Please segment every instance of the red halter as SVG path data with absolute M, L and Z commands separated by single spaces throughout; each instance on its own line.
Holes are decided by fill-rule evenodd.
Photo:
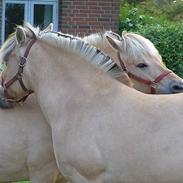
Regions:
M 9 102 L 18 103 L 22 101 L 23 102 L 25 101 L 28 96 L 32 93 L 33 93 L 33 91 L 26 88 L 26 87 L 23 81 L 22 76 L 24 67 L 27 60 L 28 55 L 31 49 L 31 48 L 36 41 L 36 39 L 32 39 L 29 43 L 27 47 L 23 56 L 21 57 L 20 58 L 19 67 L 17 72 L 14 77 L 5 83 L 3 77 L 2 78 L 2 85 L 4 89 L 4 94 L 5 92 L 6 97 L 10 97 L 10 98 L 5 99 Z M 21 87 L 26 93 L 27 94 L 19 99 L 11 99 L 10 94 L 9 96 L 7 89 L 16 81 L 19 81 L 19 83 Z
M 120 62 L 121 66 L 122 67 L 124 71 L 126 71 L 129 77 L 133 79 L 149 86 L 150 88 L 151 95 L 152 94 L 156 94 L 156 87 L 157 83 L 158 83 L 165 77 L 171 73 L 173 73 L 169 70 L 165 71 L 158 76 L 157 77 L 154 81 L 149 80 L 141 78 L 142 77 L 137 76 L 132 73 L 128 71 L 127 71 L 126 67 L 121 59 L 119 52 L 118 53 L 118 58 Z

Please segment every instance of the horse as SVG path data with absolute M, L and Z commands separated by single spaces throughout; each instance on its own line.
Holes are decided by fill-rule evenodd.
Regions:
M 127 81 L 128 86 L 130 83 L 126 78 L 124 77 L 120 77 L 120 79 L 123 78 L 121 79 L 125 78 L 124 80 Z M 108 31 L 108 36 L 109 34 L 111 35 L 115 35 L 115 34 L 110 32 L 110 33 Z M 13 174 L 12 175 L 14 174 L 11 173 L 8 174 L 9 177 L 10 178 L 12 177 L 10 176 L 9 175 Z M 39 119 L 38 117 L 39 121 L 42 121 L 42 118 Z M 6 159 L 5 155 L 4 157 L 3 155 L 3 159 Z M 93 36 L 96 37 L 94 35 L 90 36 L 93 37 Z M 88 41 L 89 42 L 92 42 L 90 41 L 89 40 L 88 38 Z M 25 113 L 25 108 L 24 110 L 24 115 Z M 6 121 L 8 120 L 4 120 L 2 121 Z M 6 179 L 2 179 L 0 180 L 4 180 Z M 16 126 L 18 126 L 17 123 Z M 4 175 L 6 175 L 5 172 Z M 48 180 L 47 177 L 46 180 Z M 31 124 L 30 121 L 29 123 Z M 18 180 L 20 179 L 15 179 Z M 95 38 L 94 40 L 96 40 Z M 2 132 L 1 134 L 3 134 Z M 9 134 L 11 134 L 10 132 Z M 13 152 L 15 151 L 11 151 Z M 11 180 L 13 180 L 12 178 Z M 44 180 L 43 182 L 45 182 Z M 45 32 L 46 32 L 46 31 L 45 30 Z M 101 35 L 101 37 L 102 37 L 102 36 Z M 116 37 L 117 37 L 117 36 L 116 35 Z M 104 42 L 104 41 L 103 40 L 103 42 Z M 102 46 L 101 45 L 101 47 L 102 47 Z M 105 51 L 105 50 L 104 49 L 104 51 Z M 25 105 L 25 107 L 26 107 L 26 106 Z M 10 115 L 10 114 L 9 113 L 9 115 Z M 20 121 L 20 120 L 19 119 L 19 121 Z M 49 143 L 48 142 L 48 144 L 49 144 Z M 12 153 L 12 154 L 13 154 L 14 153 Z M 25 168 L 24 167 L 24 169 L 25 169 Z M 28 174 L 28 173 L 27 172 L 27 174 Z M 27 177 L 27 179 L 28 179 L 28 178 Z M 14 181 L 15 181 L 15 180 L 14 179 Z
M 56 163 L 55 158 L 53 151 L 52 139 L 49 125 L 46 123 L 44 118 L 36 101 L 34 96 L 31 96 L 26 105 L 20 105 L 13 109 L 5 110 L 0 110 L 0 168 L 0 182 L 12 182 L 30 179 L 32 183 L 54 183 L 59 173 Z
M 125 70 L 132 81 L 131 86 L 140 91 L 144 93 L 159 94 L 166 94 L 179 93 L 183 91 L 183 80 L 172 71 L 168 69 L 162 61 L 162 58 L 158 51 L 155 47 L 151 41 L 138 34 L 130 32 L 122 32 L 122 38 L 118 34 L 111 31 L 107 31 L 105 32 L 101 32 L 93 34 L 83 37 L 77 37 L 98 48 L 106 54 L 108 55 L 116 62 L 117 66 L 121 66 L 123 70 Z M 118 48 L 114 48 L 113 42 L 118 42 Z M 62 35 L 73 37 L 72 35 L 66 34 L 60 32 L 61 36 Z M 115 78 L 119 80 L 124 77 Z M 123 79 L 120 81 L 124 83 Z M 129 83 L 126 84 L 130 85 Z
M 32 183 L 52 183 L 56 181 L 58 183 L 64 183 L 67 181 L 59 172 L 56 163 L 53 151 L 51 134 L 51 130 L 42 114 L 42 113 L 35 99 L 35 95 L 30 98 L 24 104 L 20 105 L 16 108 L 7 110 L 0 110 L 0 117 L 1 115 L 0 124 L 0 182 L 5 182 L 27 180 L 31 180 Z M 110 59 L 106 59 L 103 63 L 100 64 L 96 62 L 94 64 L 109 73 L 114 77 L 127 85 L 131 87 L 132 84 L 128 76 Z M 52 25 L 50 24 L 46 29 L 40 32 L 51 31 Z M 2 106 L 7 107 L 6 104 Z
M 63 178 L 59 172 L 56 164 L 55 157 L 53 152 L 53 148 L 51 134 L 51 130 L 45 119 L 42 114 L 40 109 L 36 101 L 35 96 L 31 96 L 28 100 L 24 105 L 20 105 L 16 108 L 7 110 L 0 110 L 0 117 L 1 115 L 0 124 L 0 182 L 12 182 L 24 180 L 31 180 L 32 183 L 52 183 L 56 181 L 58 183 L 63 183 L 67 182 Z M 49 27 L 43 31 L 47 31 L 51 28 Z
M 109 55 L 117 64 L 122 66 L 122 68 L 126 70 L 129 76 L 132 81 L 134 88 L 144 93 L 159 94 L 166 94 L 182 92 L 183 88 L 183 83 L 182 79 L 166 67 L 162 61 L 162 58 L 158 51 L 155 47 L 151 41 L 138 34 L 130 32 L 123 32 L 122 37 L 115 33 L 111 31 L 107 31 L 103 33 L 90 34 L 91 35 L 81 38 L 91 44 L 101 49 L 105 53 Z M 114 47 L 115 44 L 118 47 Z
M 126 182 L 131 183 L 160 183 L 165 182 L 174 183 L 183 181 L 183 167 L 182 163 L 183 159 L 182 147 L 183 143 L 183 111 L 182 94 L 166 95 L 147 95 L 126 86 L 111 78 L 104 72 L 91 65 L 89 62 L 95 62 L 95 59 L 100 60 L 106 60 L 106 56 L 95 48 L 79 40 L 73 40 L 69 37 L 59 36 L 52 32 L 39 34 L 34 28 L 25 26 L 17 28 L 15 36 L 16 44 L 13 48 L 4 47 L 0 59 L 2 64 L 6 64 L 6 68 L 2 76 L 4 85 L 11 79 L 18 69 L 22 59 L 26 60 L 23 70 L 23 81 L 27 89 L 34 91 L 38 102 L 45 117 L 48 123 L 51 128 L 53 145 L 56 161 L 60 171 L 73 183 L 122 183 Z M 7 89 L 9 94 L 10 100 L 22 97 L 25 93 L 16 82 Z

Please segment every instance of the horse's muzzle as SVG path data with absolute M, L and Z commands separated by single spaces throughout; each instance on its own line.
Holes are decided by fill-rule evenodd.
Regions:
M 13 103 L 9 102 L 5 95 L 4 89 L 0 84 L 0 108 L 6 109 L 7 108 L 12 108 L 13 107 Z

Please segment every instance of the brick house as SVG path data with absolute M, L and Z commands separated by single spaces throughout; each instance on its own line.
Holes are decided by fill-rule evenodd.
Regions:
M 54 30 L 60 30 L 66 33 L 70 33 L 74 35 L 86 35 L 92 32 L 96 32 L 106 30 L 112 30 L 118 33 L 119 25 L 119 14 L 120 0 L 0 0 L 0 38 L 1 42 L 14 30 L 15 24 L 22 24 L 24 20 L 36 25 L 41 25 L 44 29 L 50 22 L 54 22 Z

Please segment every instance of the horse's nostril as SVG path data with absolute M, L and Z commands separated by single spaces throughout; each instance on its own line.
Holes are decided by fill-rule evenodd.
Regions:
M 179 84 L 172 84 L 171 87 L 173 93 L 183 92 L 183 84 L 181 83 Z
M 183 90 L 183 86 L 178 85 L 174 85 L 172 88 L 175 90 Z

